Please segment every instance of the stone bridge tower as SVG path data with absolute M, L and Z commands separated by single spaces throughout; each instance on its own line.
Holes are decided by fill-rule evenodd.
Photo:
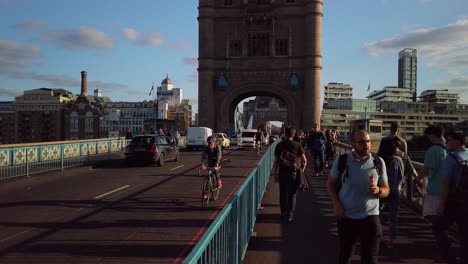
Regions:
M 287 118 L 289 124 L 309 131 L 314 123 L 320 123 L 320 77 L 322 66 L 321 41 L 323 0 L 199 0 L 199 108 L 199 126 L 206 126 L 218 131 L 229 132 L 233 125 L 235 108 L 240 101 L 251 96 L 272 96 L 280 99 L 287 105 L 288 111 Z

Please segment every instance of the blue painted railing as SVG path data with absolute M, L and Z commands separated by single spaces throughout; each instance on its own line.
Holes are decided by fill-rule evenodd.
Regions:
M 97 160 L 110 159 L 112 154 L 118 154 L 122 152 L 126 145 L 128 140 L 122 139 L 96 139 L 94 140 L 88 140 L 68 142 L 38 143 L 16 145 L 0 146 L 0 180 L 16 177 L 27 176 L 37 173 L 56 170 L 63 170 L 67 168 L 82 165 L 88 162 Z
M 258 210 L 269 179 L 270 172 L 274 161 L 274 149 L 279 140 L 270 147 L 258 164 L 251 172 L 230 199 L 204 234 L 194 247 L 189 255 L 184 259 L 182 263 L 190 264 L 199 263 L 241 263 L 247 249 L 249 240 L 252 234 Z

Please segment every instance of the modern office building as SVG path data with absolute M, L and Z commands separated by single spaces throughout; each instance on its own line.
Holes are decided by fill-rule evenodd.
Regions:
M 322 114 L 321 127 L 325 130 L 327 129 L 334 130 L 338 129 L 339 131 L 344 132 L 343 136 L 346 137 L 346 134 L 349 130 L 351 123 L 359 119 L 366 119 L 370 117 L 371 113 L 376 112 L 376 101 L 371 99 L 340 99 L 338 100 L 329 100 L 328 104 L 328 108 L 322 110 Z
M 384 89 L 373 91 L 368 97 L 368 98 L 376 101 L 377 103 L 377 109 L 381 109 L 381 107 L 382 103 L 386 101 L 389 102 L 413 102 L 413 89 L 403 88 L 392 86 L 387 86 L 383 88 Z
M 353 94 L 353 88 L 348 84 L 339 83 L 335 82 L 331 82 L 324 86 L 325 90 L 324 91 L 324 95 L 323 108 L 328 108 L 327 106 L 329 101 L 333 100 L 344 99 L 351 99 Z
M 412 93 L 412 101 L 416 103 L 417 97 L 417 49 L 406 48 L 399 52 L 398 67 L 398 87 L 411 89 Z
M 427 90 L 423 91 L 419 97 L 421 102 L 427 102 L 430 104 L 435 104 L 433 103 L 442 104 L 458 104 L 459 100 L 459 94 L 456 92 L 452 92 L 447 89 L 439 90 Z

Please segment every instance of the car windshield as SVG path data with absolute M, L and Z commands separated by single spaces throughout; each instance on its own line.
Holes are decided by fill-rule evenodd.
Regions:
M 131 142 L 131 143 L 136 144 L 153 144 L 154 142 L 154 138 L 152 137 L 147 137 L 141 136 L 143 137 L 134 137 Z
M 224 137 L 220 134 L 216 134 L 217 139 L 221 139 Z
M 241 138 L 242 137 L 254 137 L 255 136 L 255 132 L 242 132 Z

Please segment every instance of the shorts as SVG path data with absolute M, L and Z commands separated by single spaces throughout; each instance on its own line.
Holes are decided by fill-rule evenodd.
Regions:
M 424 217 L 428 216 L 437 215 L 437 213 L 436 212 L 439 205 L 440 200 L 440 196 L 438 195 L 434 195 L 426 194 L 426 195 L 423 206 L 422 216 Z

